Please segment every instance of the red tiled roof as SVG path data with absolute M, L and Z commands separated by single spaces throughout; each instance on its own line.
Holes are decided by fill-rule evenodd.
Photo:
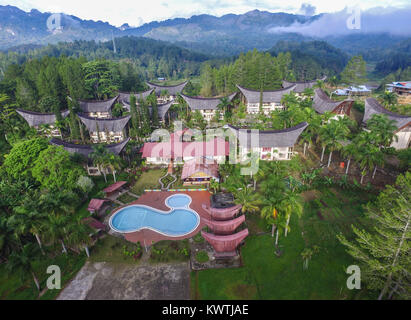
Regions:
M 100 210 L 103 205 L 106 201 L 107 200 L 96 199 L 92 199 L 89 204 L 88 209 L 89 212 L 94 212 Z
M 116 191 L 123 187 L 123 186 L 128 183 L 125 181 L 120 181 L 110 186 L 103 190 L 103 192 L 107 194 L 107 193 L 111 193 Z
M 229 142 L 227 142 L 223 139 L 219 138 L 214 138 L 213 140 L 205 142 L 200 142 L 196 141 L 192 142 L 184 142 L 176 141 L 152 143 L 145 143 L 143 149 L 142 147 L 143 158 L 165 158 L 170 159 L 190 157 L 201 158 L 199 157 L 222 156 L 229 156 Z

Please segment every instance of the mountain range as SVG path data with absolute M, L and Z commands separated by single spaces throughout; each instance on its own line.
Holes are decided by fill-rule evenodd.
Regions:
M 59 14 L 60 28 L 49 30 L 47 22 L 51 14 L 33 10 L 26 12 L 14 6 L 0 6 L 0 50 L 17 49 L 22 46 L 34 46 L 79 40 L 110 41 L 113 37 L 136 36 L 171 42 L 185 48 L 209 55 L 228 56 L 233 55 L 256 48 L 260 50 L 270 50 L 280 41 L 290 41 L 294 42 L 309 41 L 318 39 L 309 32 L 298 32 L 299 29 L 306 30 L 312 26 L 317 26 L 323 24 L 325 18 L 324 14 L 310 16 L 254 10 L 240 15 L 230 14 L 219 17 L 208 15 L 199 15 L 188 18 L 179 18 L 145 24 L 139 27 L 131 27 L 127 24 L 117 27 L 101 21 L 84 20 L 71 15 Z M 366 54 L 371 50 L 377 52 L 398 44 L 408 36 L 403 34 L 391 35 L 380 31 L 371 33 L 343 34 L 337 34 L 326 37 L 328 42 L 350 54 L 362 53 Z

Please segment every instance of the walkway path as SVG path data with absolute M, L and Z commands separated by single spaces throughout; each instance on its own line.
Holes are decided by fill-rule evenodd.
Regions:
M 167 174 L 161 178 L 159 180 L 160 185 L 162 190 L 168 190 L 171 186 L 172 185 L 177 181 L 177 177 L 174 174 L 167 172 Z M 169 176 L 171 176 L 173 179 L 173 181 L 171 182 L 165 187 L 162 181 L 164 179 Z

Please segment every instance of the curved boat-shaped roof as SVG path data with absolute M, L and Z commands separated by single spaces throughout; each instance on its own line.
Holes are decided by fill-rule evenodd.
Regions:
M 91 100 L 79 100 L 79 105 L 83 113 L 88 113 L 106 112 L 110 113 L 112 107 L 117 100 L 119 96 L 117 96 L 111 99 L 101 101 Z
M 227 221 L 215 221 L 209 220 L 205 218 L 202 218 L 202 221 L 216 234 L 231 234 L 240 226 L 245 222 L 245 215 L 243 215 L 235 219 Z
M 150 90 L 139 93 L 135 93 L 129 92 L 130 93 L 123 92 L 119 92 L 119 101 L 124 102 L 125 102 L 128 104 L 130 104 L 130 99 L 131 95 L 134 95 L 136 97 L 136 101 L 138 101 L 140 98 L 141 96 L 144 100 L 145 99 L 154 91 L 154 89 L 150 89 Z
M 229 220 L 231 219 L 239 213 L 242 208 L 242 205 L 237 205 L 232 207 L 226 208 L 217 209 L 215 208 L 211 208 L 205 205 L 202 205 L 202 208 L 209 214 L 212 219 L 220 221 L 223 220 Z
M 40 113 L 21 109 L 17 109 L 16 112 L 20 115 L 26 120 L 30 127 L 36 127 L 42 125 L 50 125 L 55 123 L 56 121 L 56 115 L 53 113 Z M 69 115 L 69 110 L 66 110 L 61 112 L 62 117 L 65 118 Z
M 326 76 L 322 78 L 323 79 L 308 81 L 300 81 L 292 82 L 284 80 L 283 83 L 283 87 L 286 88 L 293 85 L 296 85 L 296 87 L 293 91 L 297 93 L 301 93 L 305 91 L 308 88 L 313 88 L 313 86 L 317 84 L 317 81 L 324 81 L 328 78 Z
M 282 130 L 258 131 L 258 141 L 259 145 L 252 147 L 270 148 L 293 147 L 302 133 L 309 125 L 307 122 L 304 122 L 294 127 Z M 248 148 L 251 148 L 252 139 L 251 136 L 253 130 L 247 129 L 243 129 L 228 125 L 228 127 L 236 136 L 239 140 L 240 146 Z
M 104 119 L 92 118 L 87 116 L 83 114 L 78 114 L 80 119 L 90 132 L 97 132 L 97 124 L 98 126 L 99 132 L 106 132 L 104 131 L 113 132 L 121 132 L 125 127 L 131 118 L 131 116 L 121 117 L 123 118 Z
M 328 95 L 321 89 L 317 88 L 316 90 L 315 88 L 315 93 L 313 105 L 314 108 L 318 113 L 323 114 L 326 112 L 332 112 L 336 110 L 339 106 L 347 102 L 347 101 L 352 102 L 354 102 L 352 100 L 336 101 L 335 101 L 328 97 Z
M 281 103 L 282 98 L 285 94 L 289 94 L 295 89 L 296 85 L 295 84 L 285 88 L 273 91 L 264 91 L 263 94 L 263 103 Z M 242 86 L 237 85 L 237 87 L 246 98 L 248 103 L 260 103 L 260 91 L 253 90 L 241 87 Z
M 233 252 L 249 234 L 248 228 L 241 231 L 233 235 L 221 236 L 210 234 L 203 231 L 201 233 L 205 240 L 211 244 L 215 250 L 215 251 L 220 253 L 227 252 Z
M 411 124 L 411 117 L 409 116 L 405 116 L 397 114 L 394 113 L 387 110 L 380 104 L 379 104 L 377 100 L 373 98 L 368 98 L 365 102 L 365 110 L 363 122 L 367 123 L 370 118 L 375 114 L 385 114 L 391 120 L 395 121 L 397 128 L 400 130 L 405 127 Z
M 80 145 L 68 143 L 63 141 L 59 139 L 53 138 L 50 142 L 50 144 L 57 146 L 61 146 L 65 148 L 64 149 L 70 153 L 75 154 L 80 154 L 88 158 L 90 154 L 94 152 L 93 147 L 92 145 Z M 130 140 L 130 137 L 122 142 L 117 144 L 105 145 L 105 147 L 108 151 L 113 153 L 114 154 L 119 155 L 126 146 Z
M 192 110 L 217 110 L 218 106 L 219 104 L 220 106 L 221 100 L 225 97 L 217 98 L 211 98 L 195 97 L 191 97 L 181 94 L 182 97 L 187 103 L 191 109 Z M 234 93 L 226 97 L 231 102 L 236 95 L 238 93 Z
M 161 95 L 161 92 L 165 90 L 167 90 L 170 95 L 172 96 L 176 96 L 177 94 L 182 92 L 187 84 L 188 84 L 188 81 L 185 82 L 174 86 L 163 86 L 149 82 L 146 82 L 148 86 L 152 89 L 155 89 L 156 93 L 157 96 Z
M 158 105 L 157 107 L 158 111 L 158 115 L 159 119 L 164 120 L 168 111 L 174 103 L 174 100 L 164 104 Z M 130 106 L 127 102 L 123 101 L 123 105 L 128 111 L 129 112 L 131 111 L 131 107 Z M 152 116 L 152 107 L 149 107 L 150 116 Z

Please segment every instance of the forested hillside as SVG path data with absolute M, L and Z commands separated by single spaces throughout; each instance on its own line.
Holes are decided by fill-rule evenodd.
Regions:
M 158 77 L 165 77 L 169 78 L 183 75 L 187 77 L 199 74 L 201 62 L 208 60 L 211 57 L 201 54 L 192 52 L 169 43 L 145 38 L 131 37 L 115 38 L 115 49 L 112 41 L 103 42 L 87 41 L 76 41 L 69 43 L 62 43 L 40 47 L 24 46 L 5 53 L 0 53 L 0 69 L 2 75 L 9 64 L 16 63 L 21 64 L 28 60 L 40 58 L 45 56 L 54 57 L 66 56 L 67 57 L 83 57 L 88 60 L 101 58 L 113 60 L 117 60 L 128 59 L 144 78 L 151 79 Z

